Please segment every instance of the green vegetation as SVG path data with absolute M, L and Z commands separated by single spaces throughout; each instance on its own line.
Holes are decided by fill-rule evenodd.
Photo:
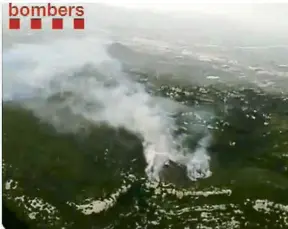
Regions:
M 181 172 L 169 181 L 175 182 L 167 187 L 163 184 L 156 188 L 148 187 L 145 172 L 145 163 L 141 141 L 134 135 L 123 129 L 115 130 L 103 124 L 91 126 L 76 133 L 59 133 L 53 126 L 40 120 L 30 112 L 13 103 L 5 103 L 3 109 L 3 181 L 4 201 L 34 228 L 85 228 L 145 228 L 182 228 L 189 226 L 194 229 L 201 223 L 207 226 L 223 228 L 282 228 L 287 227 L 286 211 L 274 203 L 288 204 L 287 196 L 288 186 L 288 104 L 282 95 L 268 95 L 258 90 L 226 88 L 225 90 L 210 86 L 205 88 L 196 87 L 175 87 L 161 86 L 153 93 L 169 97 L 194 108 L 201 107 L 213 107 L 215 114 L 209 121 L 214 140 L 210 148 L 213 177 L 195 182 L 183 179 L 180 183 Z M 95 200 L 111 198 L 111 194 L 116 192 L 122 184 L 131 185 L 127 192 L 121 194 L 116 203 L 106 211 L 86 216 L 66 202 L 83 203 L 89 198 Z M 57 211 L 54 221 L 45 219 L 45 215 L 50 213 L 39 213 L 35 220 L 30 218 L 25 209 L 14 198 L 22 195 L 39 198 L 56 207 Z M 231 195 L 218 194 L 193 196 L 189 191 L 226 190 L 231 190 Z M 257 199 L 273 201 L 269 212 L 255 209 Z M 7 188 L 5 183 L 11 179 L 18 182 L 16 188 Z M 176 168 L 167 168 L 166 176 L 176 174 Z M 179 119 L 179 128 L 184 125 L 184 120 Z M 169 187 L 177 191 L 169 192 Z M 136 180 L 131 179 L 131 174 L 135 176 Z

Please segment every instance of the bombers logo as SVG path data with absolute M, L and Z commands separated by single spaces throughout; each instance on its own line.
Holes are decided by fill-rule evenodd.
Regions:
M 84 6 L 73 6 L 53 5 L 49 2 L 46 6 L 42 5 L 40 6 L 30 5 L 23 5 L 19 6 L 9 3 L 8 9 L 9 21 L 9 29 L 16 29 L 16 30 L 21 28 L 21 21 L 20 17 L 30 17 L 30 29 L 42 29 L 42 17 L 51 17 L 51 29 L 63 29 L 63 17 L 73 17 L 73 29 L 84 29 L 85 20 L 84 17 Z

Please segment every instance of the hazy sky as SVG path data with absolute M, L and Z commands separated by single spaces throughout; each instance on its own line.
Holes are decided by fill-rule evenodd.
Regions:
M 183 11 L 199 10 L 207 12 L 224 13 L 228 11 L 238 12 L 241 11 L 249 10 L 249 3 L 257 4 L 262 3 L 288 3 L 288 0 L 282 1 L 268 0 L 262 1 L 264 0 L 241 0 L 243 1 L 235 0 L 224 1 L 222 0 L 163 0 L 132 0 L 96 0 L 95 2 L 118 6 L 133 8 L 145 8 L 153 10 L 162 11 L 176 11 L 180 10 Z
M 194 11 L 196 11 L 204 13 L 208 15 L 210 14 L 226 17 L 237 21 L 244 25 L 250 26 L 256 28 L 262 28 L 266 29 L 273 28 L 277 30 L 286 31 L 287 33 L 288 23 L 288 0 L 276 1 L 278 0 L 241 0 L 243 1 L 235 0 L 225 1 L 221 0 L 153 0 L 96 0 L 95 2 L 103 3 L 105 4 L 129 8 L 146 9 L 153 11 L 159 12 L 159 11 L 172 13 L 173 12 L 182 11 L 180 12 L 186 11 L 185 17 Z

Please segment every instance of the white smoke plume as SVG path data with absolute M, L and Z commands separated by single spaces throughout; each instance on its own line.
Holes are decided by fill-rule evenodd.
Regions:
M 56 40 L 50 43 L 28 44 L 19 44 L 3 52 L 4 71 L 3 78 L 5 100 L 36 96 L 46 98 L 60 92 L 72 92 L 73 95 L 60 105 L 68 107 L 74 114 L 79 115 L 92 122 L 97 123 L 104 122 L 115 128 L 123 127 L 136 134 L 143 140 L 144 152 L 147 163 L 146 172 L 150 179 L 159 180 L 159 174 L 165 164 L 170 160 L 186 167 L 188 176 L 193 180 L 210 176 L 209 163 L 210 158 L 206 150 L 209 145 L 211 136 L 207 136 L 200 140 L 199 145 L 195 152 L 188 152 L 176 146 L 182 143 L 173 136 L 172 132 L 176 128 L 174 121 L 156 98 L 147 93 L 144 86 L 134 81 L 122 72 L 120 64 L 115 60 L 110 58 L 105 49 L 107 42 L 97 39 L 74 39 Z M 45 109 L 41 106 L 34 105 L 29 107 L 39 114 L 49 112 L 56 115 L 58 110 Z M 95 75 L 85 72 L 85 65 L 93 66 L 97 71 Z

